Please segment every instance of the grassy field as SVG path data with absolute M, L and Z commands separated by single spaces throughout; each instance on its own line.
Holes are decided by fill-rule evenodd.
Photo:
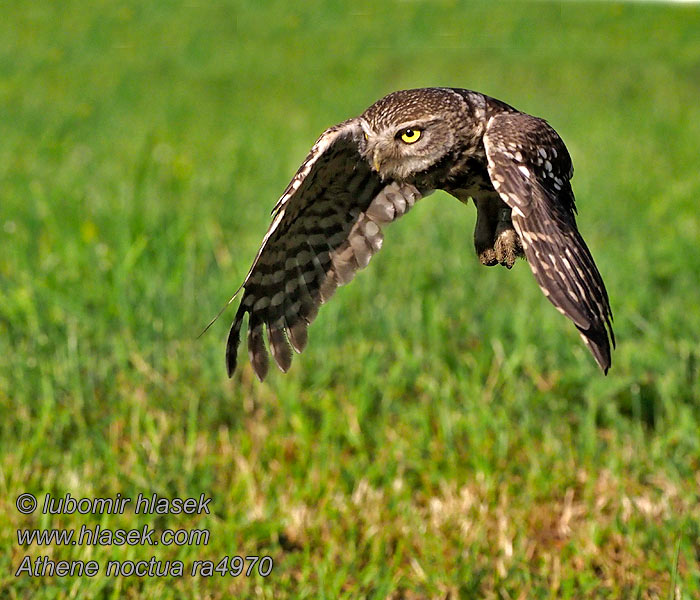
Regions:
M 0 35 L 0 598 L 683 598 L 700 598 L 700 168 L 700 8 L 609 4 L 409 2 L 172 2 L 14 2 L 3 6 Z M 564 138 L 575 161 L 579 224 L 609 288 L 618 342 L 609 376 L 603 377 L 572 326 L 543 298 L 525 262 L 510 271 L 480 267 L 471 243 L 475 212 L 439 192 L 388 229 L 383 252 L 322 310 L 310 330 L 310 344 L 286 376 L 276 371 L 261 385 L 247 364 L 228 381 L 222 359 L 231 309 L 199 340 L 196 336 L 241 282 L 269 222 L 269 211 L 319 133 L 395 89 L 429 85 L 475 88 L 549 120 Z M 72 497 L 210 496 L 209 515 L 19 514 L 14 499 L 22 493 Z M 209 529 L 209 545 L 158 546 L 18 545 L 17 528 L 94 528 Z M 193 560 L 268 554 L 275 564 L 270 576 L 189 576 Z M 24 556 L 99 562 L 102 570 L 95 577 L 14 577 Z M 182 561 L 187 574 L 169 577 L 105 576 L 106 562 L 147 560 Z

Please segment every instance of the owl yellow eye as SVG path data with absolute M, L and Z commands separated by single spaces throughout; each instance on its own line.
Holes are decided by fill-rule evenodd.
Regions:
M 411 128 L 407 128 L 400 132 L 400 139 L 407 144 L 411 144 L 417 142 L 420 138 L 423 130 Z

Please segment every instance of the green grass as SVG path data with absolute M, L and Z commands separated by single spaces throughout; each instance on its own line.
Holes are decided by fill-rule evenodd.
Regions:
M 0 598 L 230 598 L 697 598 L 700 593 L 700 252 L 698 141 L 700 137 L 700 12 L 699 8 L 594 4 L 414 2 L 232 3 L 230 2 L 15 2 L 3 7 L 0 37 Z M 230 309 L 201 340 L 195 337 L 243 279 L 268 224 L 270 209 L 318 134 L 396 88 L 446 84 L 480 90 L 549 120 L 564 138 L 575 161 L 579 224 L 610 290 L 618 343 L 609 377 L 602 377 L 575 330 L 543 297 L 524 262 L 510 272 L 478 266 L 471 239 L 476 212 L 437 192 L 388 230 L 384 249 L 352 284 L 340 290 L 310 329 L 310 346 L 285 376 L 276 372 L 260 385 L 247 364 L 229 382 L 222 362 Z M 13 577 L 24 555 L 80 560 L 195 560 L 238 554 L 272 555 L 275 565 L 269 578 Z M 19 515 L 14 502 L 20 492 L 80 496 L 212 496 L 211 515 Z M 98 524 L 104 527 L 209 528 L 208 546 L 156 547 L 19 547 L 18 527 L 76 528 Z

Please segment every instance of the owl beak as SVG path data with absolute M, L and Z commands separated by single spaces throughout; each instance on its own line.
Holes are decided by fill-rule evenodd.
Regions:
M 380 173 L 381 166 L 381 162 L 379 158 L 377 153 L 375 152 L 373 155 L 373 164 L 374 170 L 378 173 Z

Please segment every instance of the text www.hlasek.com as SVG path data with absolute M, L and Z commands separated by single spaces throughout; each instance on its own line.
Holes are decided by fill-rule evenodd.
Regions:
M 156 546 L 160 544 L 165 546 L 204 545 L 209 544 L 209 531 L 205 529 L 166 529 L 159 533 L 147 525 L 137 529 L 105 529 L 97 525 L 90 527 L 82 525 L 78 531 L 71 529 L 17 529 L 18 544 L 23 545 L 35 544 L 40 546 L 57 545 L 129 546 L 142 545 Z

